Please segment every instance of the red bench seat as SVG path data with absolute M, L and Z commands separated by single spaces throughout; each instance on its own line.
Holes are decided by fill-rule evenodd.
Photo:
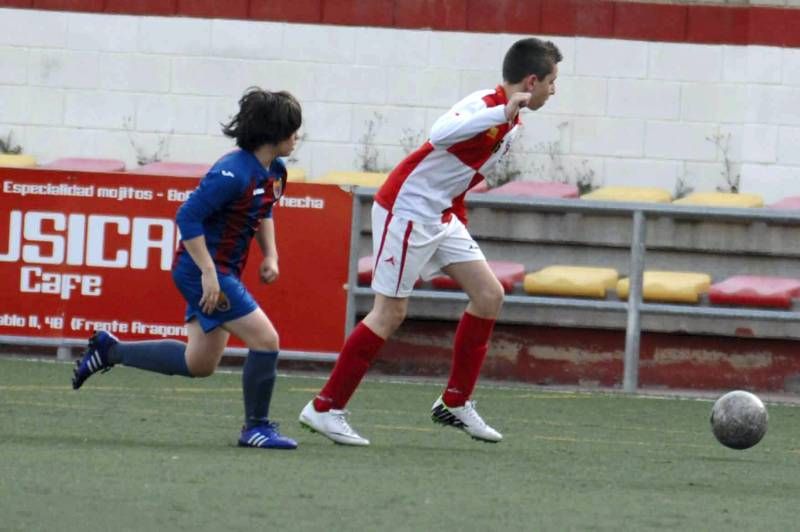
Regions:
M 576 185 L 556 182 L 526 181 L 512 181 L 495 188 L 489 188 L 488 183 L 484 180 L 469 191 L 471 193 L 486 193 L 496 195 L 549 198 L 579 198 L 579 191 Z
M 774 209 L 787 210 L 800 210 L 800 196 L 790 196 L 792 197 L 787 197 L 769 205 L 768 204 L 768 208 Z
M 709 292 L 709 301 L 714 304 L 746 306 L 788 308 L 792 307 L 792 299 L 800 295 L 800 280 L 791 278 L 743 275 L 737 275 L 711 285 Z
M 515 284 L 522 281 L 525 275 L 525 270 L 523 264 L 514 262 L 504 261 L 495 261 L 489 260 L 488 265 L 500 282 L 506 293 L 512 292 Z M 439 275 L 430 280 L 433 287 L 439 289 L 447 289 L 456 290 L 461 288 L 452 278 L 446 275 Z
M 41 166 L 41 168 L 68 171 L 114 172 L 126 170 L 124 161 L 116 159 L 92 158 L 72 157 L 60 158 Z
M 522 181 L 512 181 L 498 187 L 486 191 L 486 193 L 496 195 L 550 198 L 579 198 L 579 191 L 576 185 L 556 182 Z
M 160 162 L 155 162 L 144 165 L 134 170 L 131 170 L 132 173 L 143 173 L 157 175 L 180 177 L 190 177 L 203 178 L 212 165 L 201 163 L 190 163 L 162 161 Z

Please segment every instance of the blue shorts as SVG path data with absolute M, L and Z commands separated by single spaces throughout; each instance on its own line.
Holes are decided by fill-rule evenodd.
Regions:
M 203 313 L 198 304 L 202 296 L 201 274 L 194 265 L 188 266 L 177 264 L 172 269 L 173 280 L 187 303 L 185 318 L 187 323 L 196 317 L 204 332 L 207 333 L 227 322 L 246 316 L 259 307 L 252 296 L 246 289 L 239 278 L 235 276 L 217 273 L 220 288 L 225 297 L 220 299 L 214 311 L 210 314 Z

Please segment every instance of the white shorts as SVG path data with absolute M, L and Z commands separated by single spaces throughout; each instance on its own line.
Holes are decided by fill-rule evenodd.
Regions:
M 427 281 L 440 272 L 441 268 L 454 263 L 485 260 L 484 255 L 461 221 L 455 216 L 451 216 L 449 221 L 444 223 L 422 224 L 394 216 L 376 202 L 372 208 L 373 256 L 375 260 L 371 287 L 375 292 L 391 297 L 408 297 L 412 291 L 415 283 L 421 277 Z

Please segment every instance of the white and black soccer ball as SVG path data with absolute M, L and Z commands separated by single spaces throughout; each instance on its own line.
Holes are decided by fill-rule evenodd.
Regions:
M 726 393 L 714 403 L 711 413 L 710 422 L 713 434 L 720 443 L 730 448 L 739 450 L 753 447 L 763 438 L 767 430 L 768 420 L 768 413 L 762 401 L 755 395 L 747 391 L 737 390 Z

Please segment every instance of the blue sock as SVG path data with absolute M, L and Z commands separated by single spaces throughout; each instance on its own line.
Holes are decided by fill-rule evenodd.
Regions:
M 122 342 L 115 344 L 109 351 L 109 361 L 114 364 L 120 363 L 124 365 L 167 375 L 178 375 L 191 377 L 185 358 L 186 344 L 175 340 L 162 340 L 158 341 Z
M 278 351 L 263 351 L 249 350 L 243 369 L 242 376 L 242 383 L 245 412 L 245 424 L 248 429 L 266 423 L 268 419 L 269 408 L 275 381 L 278 355 Z

